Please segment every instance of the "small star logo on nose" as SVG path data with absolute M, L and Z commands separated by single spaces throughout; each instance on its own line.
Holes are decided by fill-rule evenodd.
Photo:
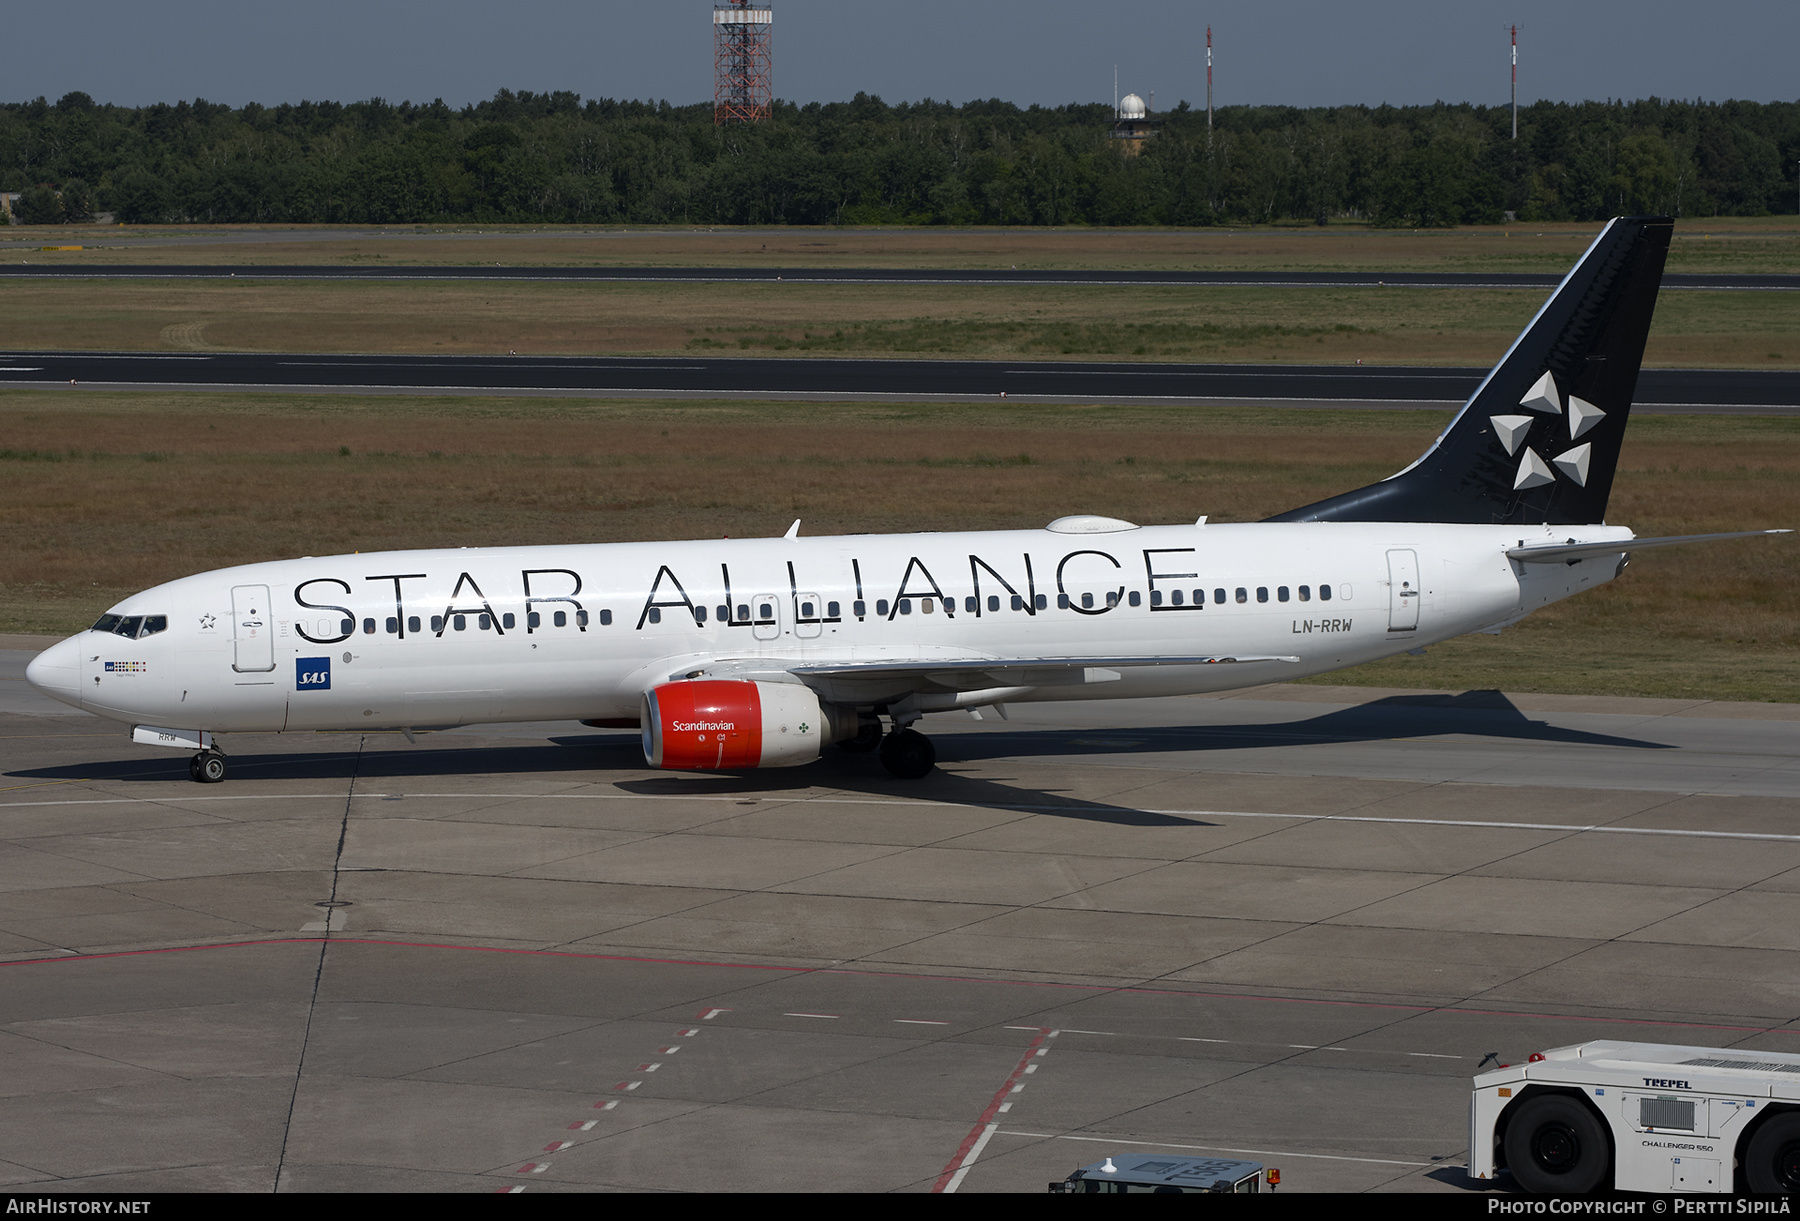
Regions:
M 200 617 L 200 626 L 202 630 L 210 630 L 215 626 L 216 620 L 215 616 L 210 614 L 206 614 Z

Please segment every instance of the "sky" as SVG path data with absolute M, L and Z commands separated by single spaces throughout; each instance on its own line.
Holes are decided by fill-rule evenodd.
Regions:
M 1656 97 L 1771 101 L 1800 99 L 1800 1 L 1717 0 L 1705 5 L 1664 0 L 1515 0 L 1493 4 L 1451 0 L 1240 0 L 1235 4 L 1171 0 L 774 0 L 774 93 L 796 103 L 842 101 L 863 90 L 893 102 L 931 98 L 956 102 L 997 97 L 1024 105 L 1112 101 L 1115 64 L 1121 93 L 1153 94 L 1156 109 L 1205 101 L 1205 29 L 1215 31 L 1215 103 L 1284 105 L 1506 103 L 1509 85 L 1508 23 L 1519 24 L 1519 102 Z M 81 6 L 11 5 L 0 13 L 0 101 L 21 101 L 82 90 L 101 102 L 135 105 L 200 97 L 230 104 L 383 98 L 468 104 L 507 89 L 694 103 L 713 96 L 710 0 L 502 0 L 315 0 L 283 5 L 227 0 L 85 0 Z

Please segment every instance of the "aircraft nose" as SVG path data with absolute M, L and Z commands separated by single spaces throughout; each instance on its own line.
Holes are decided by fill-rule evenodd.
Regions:
M 81 696 L 80 673 L 82 640 L 79 636 L 62 641 L 41 653 L 27 665 L 25 675 L 30 686 L 45 695 L 75 706 L 80 706 Z

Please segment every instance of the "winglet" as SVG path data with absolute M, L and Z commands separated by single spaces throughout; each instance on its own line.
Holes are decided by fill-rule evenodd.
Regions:
M 797 539 L 801 520 L 797 518 L 782 537 L 790 540 Z

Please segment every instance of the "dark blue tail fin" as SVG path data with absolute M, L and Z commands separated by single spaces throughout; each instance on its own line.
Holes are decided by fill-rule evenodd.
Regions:
M 1669 217 L 1613 219 L 1432 447 L 1407 469 L 1381 482 L 1278 515 L 1271 521 L 1357 521 L 1513 524 L 1596 524 L 1603 521 L 1672 232 Z

